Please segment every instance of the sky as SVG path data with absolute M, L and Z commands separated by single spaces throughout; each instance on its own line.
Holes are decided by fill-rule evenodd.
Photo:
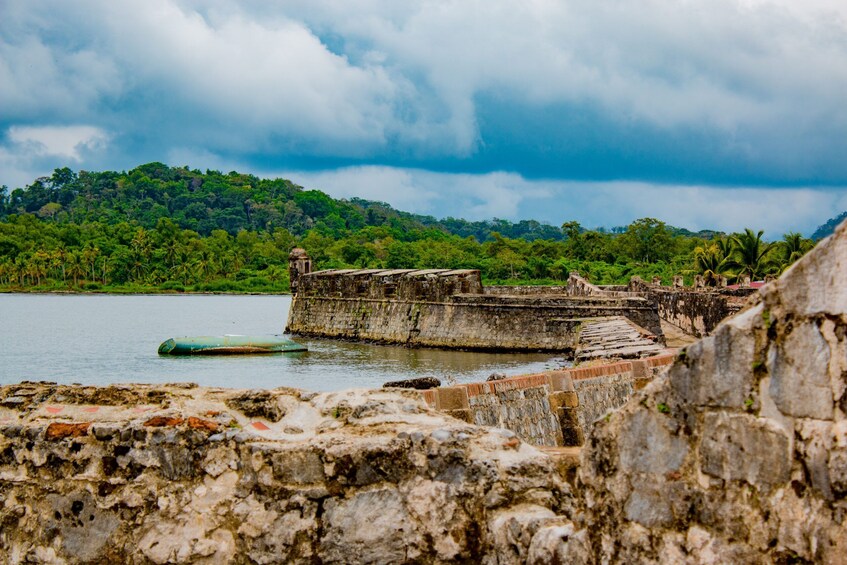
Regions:
M 843 0 L 449 0 L 274 1 L 166 0 L 0 0 L 0 184 L 20 188 L 64 165 L 76 170 L 127 170 L 148 162 L 286 178 L 337 197 L 361 197 L 388 202 L 399 209 L 439 217 L 535 219 L 557 225 L 574 219 L 587 227 L 615 227 L 648 216 L 688 229 L 763 229 L 773 237 L 792 230 L 807 234 L 847 208 L 847 3 Z

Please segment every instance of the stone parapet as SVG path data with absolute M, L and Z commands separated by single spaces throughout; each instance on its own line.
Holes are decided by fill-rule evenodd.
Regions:
M 682 286 L 678 277 L 674 277 L 674 285 L 670 287 L 647 283 L 638 277 L 633 277 L 629 286 L 631 292 L 644 297 L 654 303 L 662 320 L 678 328 L 688 335 L 699 338 L 711 334 L 722 321 L 738 313 L 758 290 L 749 287 L 732 289 L 698 286 L 687 288 Z
M 422 398 L 433 408 L 477 424 L 509 429 L 524 441 L 540 446 L 581 445 L 584 438 L 596 421 L 624 404 L 635 390 L 651 380 L 673 362 L 675 355 L 667 354 L 646 359 L 552 371 L 485 382 L 463 384 L 420 392 Z
M 587 505 L 578 529 L 591 541 L 560 549 L 565 554 L 589 547 L 584 562 L 614 563 L 847 563 L 847 356 L 847 223 L 785 272 L 780 279 L 763 287 L 747 310 L 717 326 L 712 334 L 682 350 L 666 374 L 636 393 L 635 397 L 607 420 L 597 421 L 582 452 L 579 479 Z
M 0 388 L 0 563 L 215 563 L 433 563 L 466 562 L 518 563 L 526 560 L 539 528 L 559 528 L 570 513 L 573 496 L 561 473 L 574 474 L 505 430 L 491 430 L 463 423 L 427 408 L 416 391 L 350 391 L 320 394 L 290 389 L 256 391 L 177 386 L 132 385 L 101 388 L 24 383 Z M 443 407 L 454 410 L 467 405 L 467 395 L 444 389 L 437 394 Z

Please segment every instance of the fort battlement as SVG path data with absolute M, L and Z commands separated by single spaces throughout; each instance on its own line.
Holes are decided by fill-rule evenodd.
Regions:
M 298 289 L 298 296 L 410 300 L 427 301 L 443 301 L 458 294 L 483 294 L 483 289 L 479 270 L 460 270 L 438 269 L 419 270 L 409 269 L 371 269 L 349 270 L 329 270 L 314 272 L 300 278 Z
M 656 305 L 659 315 L 662 320 L 675 326 L 690 336 L 700 338 L 711 334 L 721 321 L 738 313 L 748 301 L 751 295 L 757 293 L 757 288 L 750 286 L 749 280 L 737 286 L 731 287 L 722 286 L 712 287 L 703 286 L 701 280 L 695 280 L 695 284 L 690 287 L 682 286 L 682 277 L 676 277 L 673 286 L 662 286 L 656 281 L 649 283 L 633 276 L 628 287 L 629 292 L 645 297 Z
M 578 346 L 580 329 L 586 320 L 619 316 L 626 318 L 661 340 L 661 327 L 655 305 L 645 298 L 629 293 L 621 293 L 573 296 L 567 292 L 485 292 L 478 270 L 350 269 L 299 273 L 296 290 L 285 331 L 300 335 L 351 339 L 419 346 L 489 350 L 538 350 L 573 352 Z

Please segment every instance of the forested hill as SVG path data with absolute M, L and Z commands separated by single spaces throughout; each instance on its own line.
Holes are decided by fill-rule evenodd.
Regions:
M 836 217 L 832 218 L 822 225 L 818 227 L 811 237 L 811 239 L 817 241 L 832 234 L 838 225 L 847 218 L 847 210 Z
M 403 231 L 435 229 L 463 237 L 472 236 L 481 241 L 490 240 L 494 231 L 508 238 L 561 240 L 564 236 L 560 228 L 530 220 L 514 223 L 504 220 L 476 222 L 452 218 L 443 220 L 397 211 L 387 204 L 360 199 L 336 200 L 317 190 L 307 190 L 285 179 L 263 179 L 247 174 L 192 170 L 150 162 L 127 172 L 74 172 L 68 168 L 57 169 L 52 176 L 37 179 L 25 188 L 0 190 L 0 219 L 12 214 L 29 213 L 61 223 L 101 222 L 112 225 L 127 222 L 149 229 L 154 228 L 160 218 L 169 218 L 180 227 L 207 236 L 217 228 L 235 236 L 240 230 L 270 232 L 283 227 L 296 237 L 314 228 L 322 233 L 336 237 L 347 231 L 355 231 L 367 226 L 389 226 Z
M 763 233 L 750 230 L 730 235 L 673 228 L 656 219 L 642 218 L 622 228 L 587 230 L 572 220 L 556 227 L 529 220 L 516 223 L 500 220 L 473 222 L 451 218 L 443 220 L 397 211 L 387 204 L 359 199 L 336 200 L 317 190 L 307 190 L 284 179 L 261 179 L 251 175 L 192 170 L 151 163 L 126 172 L 74 172 L 64 167 L 24 188 L 0 189 L 0 291 L 112 291 L 117 292 L 196 291 L 281 292 L 289 288 L 287 264 L 289 249 L 300 245 L 311 255 L 315 268 L 478 268 L 486 282 L 561 284 L 575 270 L 597 284 L 622 284 L 636 274 L 646 280 L 658 277 L 669 284 L 674 275 L 684 274 L 688 282 L 698 273 L 714 284 L 719 274 L 731 280 L 747 275 L 755 280 L 781 271 L 812 247 L 800 234 L 785 234 L 782 241 L 771 244 L 762 239 Z

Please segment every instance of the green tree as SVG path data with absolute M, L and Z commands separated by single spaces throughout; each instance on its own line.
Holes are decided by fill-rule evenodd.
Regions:
M 728 263 L 728 268 L 737 269 L 737 276 L 748 275 L 754 281 L 774 270 L 774 265 L 769 259 L 773 246 L 761 240 L 764 232 L 760 230 L 756 233 L 746 227 L 744 233 L 734 234 L 731 238 L 734 245 L 733 255 Z
M 394 241 L 387 246 L 387 258 L 385 263 L 385 267 L 391 269 L 415 268 L 418 258 L 411 245 L 404 242 Z
M 626 231 L 620 236 L 623 251 L 633 260 L 650 263 L 669 259 L 673 252 L 671 236 L 664 222 L 651 218 L 644 218 L 635 221 L 627 227 Z
M 716 284 L 718 275 L 725 275 L 729 274 L 729 266 L 731 259 L 732 246 L 726 240 L 718 239 L 704 244 L 695 248 L 694 252 L 695 266 L 695 271 L 704 277 L 706 284 L 712 286 Z
M 800 233 L 794 232 L 789 232 L 783 236 L 783 240 L 779 244 L 780 255 L 778 259 L 780 272 L 782 272 L 799 259 L 806 253 L 813 248 L 814 244 L 812 240 L 804 238 Z

